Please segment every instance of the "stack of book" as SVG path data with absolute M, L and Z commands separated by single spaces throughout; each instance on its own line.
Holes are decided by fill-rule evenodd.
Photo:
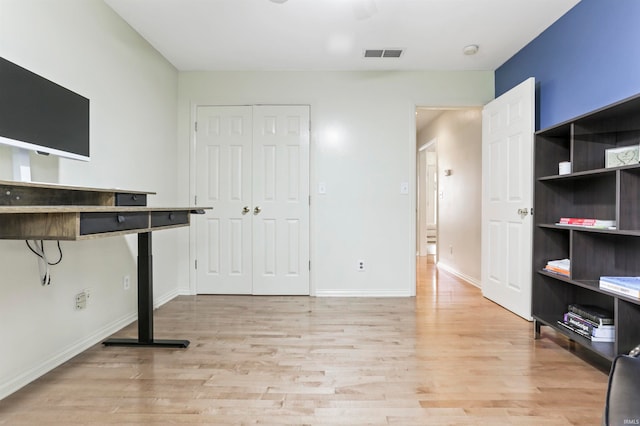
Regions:
M 599 282 L 599 287 L 602 289 L 619 294 L 638 299 L 640 299 L 640 277 L 618 276 L 601 276 Z
M 552 260 L 548 261 L 544 269 L 545 271 L 550 272 L 561 275 L 566 277 L 570 277 L 570 259 L 560 259 L 558 260 Z
M 557 225 L 576 226 L 592 228 L 609 229 L 616 229 L 616 220 L 607 220 L 586 218 L 582 218 L 562 217 L 558 223 L 556 223 Z
M 615 328 L 612 313 L 594 306 L 573 304 L 568 306 L 568 312 L 565 313 L 563 319 L 558 321 L 559 325 L 577 334 L 594 342 L 615 342 Z

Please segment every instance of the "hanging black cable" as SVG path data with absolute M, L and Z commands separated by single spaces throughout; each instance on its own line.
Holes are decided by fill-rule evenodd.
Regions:
M 25 242 L 28 248 L 36 255 L 42 259 L 46 258 L 41 254 L 44 253 L 44 247 L 43 240 L 40 240 L 40 252 L 36 251 L 31 245 L 29 240 L 25 240 Z M 62 261 L 63 255 L 60 244 L 60 243 L 59 239 L 57 242 L 57 246 L 59 254 L 59 259 L 56 261 L 52 263 L 47 261 L 47 265 L 53 266 L 58 264 Z M 34 244 L 36 244 L 36 248 L 38 248 L 37 243 L 34 239 Z

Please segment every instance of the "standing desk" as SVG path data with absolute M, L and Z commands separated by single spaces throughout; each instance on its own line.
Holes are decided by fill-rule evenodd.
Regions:
M 204 214 L 205 208 L 197 207 L 161 208 L 147 206 L 147 197 L 155 192 L 129 191 L 40 183 L 4 181 L 0 180 L 0 239 L 23 240 L 83 240 L 136 233 L 138 237 L 138 263 L 137 267 L 138 289 L 138 339 L 108 339 L 102 343 L 107 346 L 141 346 L 187 348 L 189 340 L 154 340 L 153 312 L 152 232 L 190 225 L 190 214 Z

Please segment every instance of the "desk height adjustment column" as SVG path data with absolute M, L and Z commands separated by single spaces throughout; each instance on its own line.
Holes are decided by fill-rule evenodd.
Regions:
M 138 233 L 138 339 L 124 339 L 116 338 L 108 339 L 102 343 L 106 346 L 136 346 L 157 347 L 186 348 L 190 344 L 189 340 L 155 340 L 153 337 L 154 333 L 153 322 L 153 278 L 152 255 L 152 237 L 151 232 Z

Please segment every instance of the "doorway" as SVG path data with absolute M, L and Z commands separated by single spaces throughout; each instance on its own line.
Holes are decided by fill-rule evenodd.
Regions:
M 433 139 L 425 144 L 418 148 L 417 188 L 418 194 L 417 198 L 418 202 L 418 239 L 418 255 L 422 257 L 427 257 L 429 263 L 435 263 L 437 254 L 437 214 L 438 210 L 437 205 L 438 201 L 437 192 L 438 173 L 437 172 L 437 140 Z
M 444 109 L 425 107 L 416 107 L 416 120 L 417 176 L 416 189 L 417 219 L 416 228 L 417 232 L 416 239 L 417 246 L 416 250 L 418 257 L 426 257 L 429 263 L 437 263 L 438 251 L 438 149 L 437 134 L 433 131 L 432 124 L 444 113 Z
M 481 287 L 481 224 L 482 164 L 482 107 L 416 107 L 416 175 L 417 179 L 416 210 L 416 251 L 418 256 L 427 256 L 442 269 L 476 286 Z

